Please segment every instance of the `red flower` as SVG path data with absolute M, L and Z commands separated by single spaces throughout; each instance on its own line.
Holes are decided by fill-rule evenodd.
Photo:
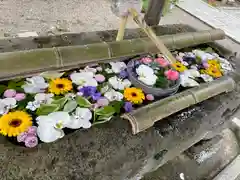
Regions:
M 169 65 L 169 62 L 165 59 L 160 57 L 156 59 L 155 58 L 155 62 L 157 62 L 161 67 L 165 67 Z
M 179 73 L 177 71 L 173 70 L 169 70 L 164 73 L 168 80 L 170 80 L 174 81 L 178 79 L 179 77 Z
M 145 64 L 151 63 L 152 61 L 152 59 L 148 57 L 145 57 L 141 59 L 141 62 Z

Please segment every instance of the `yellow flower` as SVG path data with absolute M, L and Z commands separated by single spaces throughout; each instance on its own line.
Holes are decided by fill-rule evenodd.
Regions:
M 181 62 L 177 61 L 176 62 L 172 64 L 172 66 L 176 71 L 181 72 L 185 72 L 183 71 L 187 70 L 187 67 L 182 64 Z
M 222 76 L 222 73 L 221 72 L 218 68 L 211 66 L 205 70 L 205 73 L 215 78 L 218 78 Z
M 3 115 L 0 119 L 0 133 L 5 136 L 14 137 L 20 134 L 21 133 L 25 132 L 31 125 L 32 127 L 32 117 L 27 113 L 23 111 L 17 111 L 13 112 L 9 112 L 8 114 Z
M 220 64 L 219 64 L 218 60 L 208 60 L 207 62 L 210 66 L 215 67 L 219 69 L 221 68 Z
M 51 80 L 51 82 L 49 84 L 49 92 L 53 93 L 57 95 L 64 94 L 72 90 L 73 86 L 72 87 L 72 82 L 69 80 L 65 78 L 58 78 Z
M 142 90 L 138 88 L 132 87 L 133 88 L 128 88 L 124 89 L 124 96 L 126 100 L 133 103 L 134 104 L 141 104 L 145 98 L 144 94 Z

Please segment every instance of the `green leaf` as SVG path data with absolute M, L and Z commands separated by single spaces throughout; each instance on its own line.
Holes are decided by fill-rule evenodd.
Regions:
M 113 117 L 109 117 L 99 116 L 96 122 L 93 123 L 93 125 L 102 124 L 107 122 L 111 120 L 112 118 Z
M 50 104 L 55 104 L 59 105 L 60 109 L 62 109 L 66 103 L 68 99 L 66 97 L 62 97 L 62 98 L 55 100 Z
M 46 105 L 41 105 L 40 108 L 38 108 L 36 113 L 38 116 L 43 115 L 47 115 L 53 112 L 55 112 L 59 110 L 60 109 L 60 105 L 58 104 L 44 104 Z
M 114 108 L 116 113 L 119 114 L 121 110 L 122 106 L 123 108 L 124 102 L 122 101 L 114 101 L 109 104 Z
M 0 85 L 0 95 L 4 93 L 4 91 L 8 88 L 4 85 Z
M 73 100 L 69 100 L 65 105 L 63 111 L 67 112 L 71 112 L 76 109 L 78 104 L 77 103 L 77 102 Z
M 149 0 L 142 0 L 142 11 L 145 12 L 147 11 L 149 3 Z
M 116 111 L 115 110 L 112 106 L 105 106 L 105 107 L 98 109 L 95 110 L 96 115 L 100 116 L 109 117 L 113 115 Z
M 19 91 L 23 91 L 23 89 L 21 87 L 24 83 L 23 79 L 22 81 L 20 81 L 12 80 L 8 82 L 8 89 L 13 89 Z
M 63 73 L 56 72 L 50 71 L 52 72 L 44 72 L 40 74 L 41 76 L 47 79 L 54 79 L 62 77 L 64 75 L 64 71 Z
M 92 105 L 86 98 L 79 96 L 77 96 L 76 99 L 77 104 L 81 107 L 85 107 L 88 108 L 92 106 Z
M 161 76 L 158 76 L 158 80 L 157 78 L 155 85 L 156 87 L 165 88 L 167 87 L 168 81 L 167 79 Z

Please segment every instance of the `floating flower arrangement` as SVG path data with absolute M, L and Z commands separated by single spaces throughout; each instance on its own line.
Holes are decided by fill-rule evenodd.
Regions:
M 21 79 L 16 79 L 4 82 L 0 86 L 0 92 L 1 96 L 0 103 L 0 133 L 5 136 L 18 143 L 30 148 L 35 147 L 39 142 L 48 143 L 53 142 L 63 137 L 67 133 L 81 128 L 86 129 L 94 125 L 107 122 L 113 117 L 125 112 L 131 112 L 133 109 L 151 102 L 158 98 L 162 97 L 163 94 L 151 93 L 151 89 L 160 89 L 164 91 L 168 90 L 174 87 L 175 89 L 166 92 L 169 95 L 176 92 L 180 84 L 184 87 L 190 87 L 197 86 L 201 81 L 209 82 L 224 75 L 232 70 L 231 64 L 225 59 L 220 57 L 215 53 L 209 53 L 199 50 L 194 50 L 191 52 L 175 52 L 177 61 L 173 64 L 169 64 L 165 57 L 159 55 L 138 57 L 124 62 L 111 62 L 108 64 L 101 64 L 65 72 L 46 72 L 29 78 Z
M 205 82 L 210 82 L 216 79 L 228 74 L 228 73 L 233 71 L 233 67 L 229 61 L 222 57 L 221 57 L 210 48 L 206 48 L 205 51 L 197 49 L 195 49 L 190 52 L 176 52 L 174 53 L 176 57 L 177 62 L 171 65 L 180 73 L 181 86 L 184 87 L 190 87 L 199 86 L 200 83 Z

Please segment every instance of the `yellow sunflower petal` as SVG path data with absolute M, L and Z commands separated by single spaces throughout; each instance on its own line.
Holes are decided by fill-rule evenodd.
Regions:
M 222 76 L 222 73 L 218 68 L 211 66 L 205 70 L 205 73 L 215 78 L 218 78 Z
M 72 87 L 72 82 L 69 80 L 65 78 L 58 78 L 51 80 L 51 82 L 49 84 L 49 92 L 53 93 L 57 95 L 64 94 L 72 90 L 73 86 Z
M 26 131 L 28 127 L 32 126 L 32 117 L 27 113 L 23 111 L 17 111 L 13 112 L 9 112 L 8 114 L 3 115 L 0 119 L 0 132 L 2 135 L 11 137 L 14 136 L 14 137 Z
M 126 100 L 133 103 L 134 104 L 141 104 L 145 98 L 145 96 L 142 90 L 138 88 L 133 87 L 131 88 L 126 88 L 124 91 L 124 96 Z
M 176 71 L 181 72 L 185 72 L 183 71 L 187 70 L 187 67 L 182 64 L 181 62 L 177 61 L 176 62 L 172 64 L 172 66 Z

